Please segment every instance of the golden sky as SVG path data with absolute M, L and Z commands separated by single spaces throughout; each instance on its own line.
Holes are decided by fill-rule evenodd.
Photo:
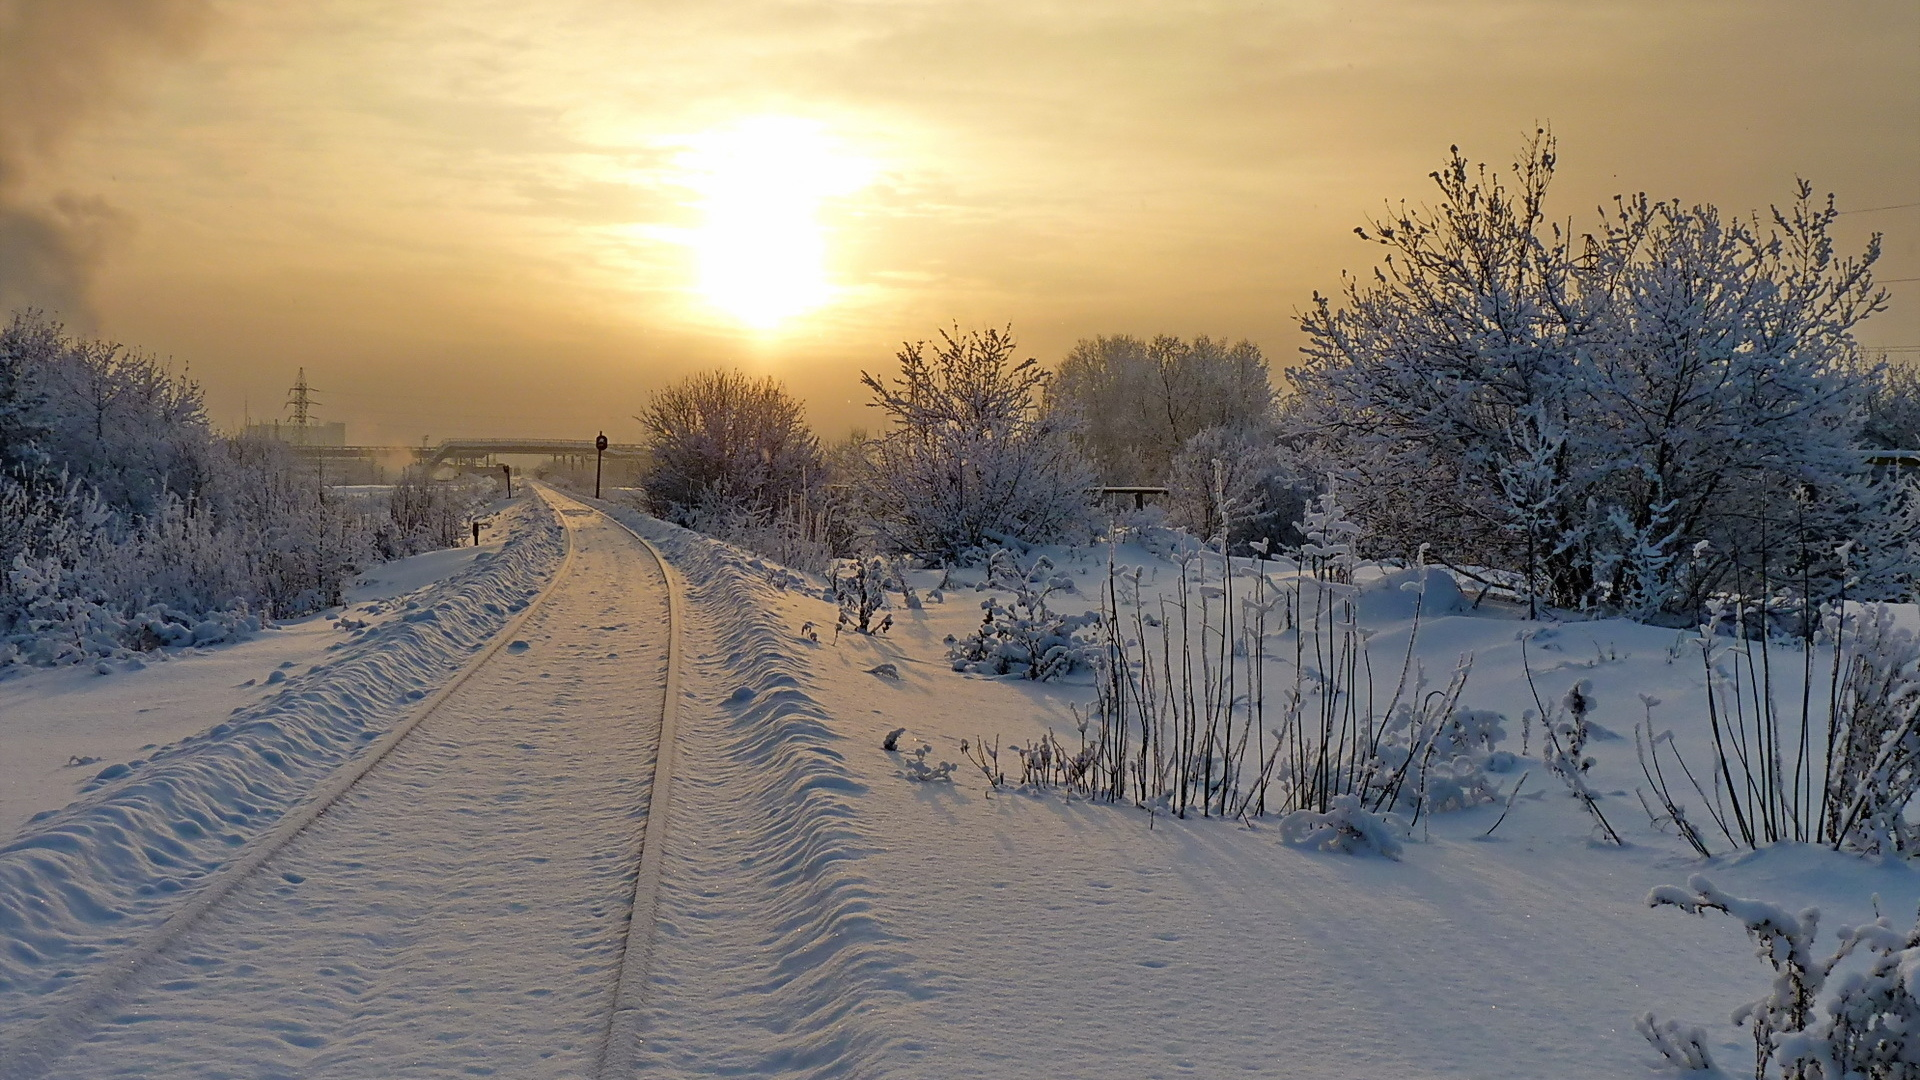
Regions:
M 651 390 L 695 368 L 729 364 L 785 378 L 827 436 L 867 419 L 857 371 L 887 367 L 899 342 L 949 325 L 1012 325 L 1024 351 L 1052 363 L 1078 338 L 1111 333 L 1247 336 L 1283 365 L 1298 349 L 1295 312 L 1375 256 L 1351 231 L 1391 200 L 1421 200 L 1450 146 L 1504 164 L 1537 122 L 1550 122 L 1561 143 L 1554 210 L 1579 222 L 1614 191 L 1640 191 L 1744 212 L 1788 199 L 1796 175 L 1838 195 L 1844 210 L 1920 202 L 1920 2 L 1322 2 L 805 0 L 0 0 L 0 63 L 33 77 L 0 95 L 0 301 L 52 304 L 72 323 L 189 365 L 223 426 L 277 413 L 299 366 L 356 442 L 412 442 L 454 434 L 639 435 L 633 418 Z M 1920 278 L 1920 207 L 1847 215 L 1841 235 L 1854 248 L 1875 228 L 1887 234 L 1883 278 Z M 1869 345 L 1920 345 L 1920 282 L 1894 283 L 1895 307 L 1863 328 Z

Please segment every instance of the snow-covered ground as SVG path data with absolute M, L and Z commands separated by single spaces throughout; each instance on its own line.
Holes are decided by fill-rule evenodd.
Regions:
M 1531 774 L 1508 819 L 1486 838 L 1502 804 L 1431 816 L 1396 860 L 1304 850 L 1282 843 L 1272 821 L 1187 820 L 989 784 L 960 754 L 961 740 L 1025 743 L 1047 729 L 1074 740 L 1072 706 L 1092 697 L 1086 686 L 962 675 L 951 670 L 943 640 L 980 622 L 972 571 L 922 611 L 896 607 L 886 636 L 832 635 L 835 609 L 806 590 L 783 591 L 775 602 L 805 691 L 839 736 L 843 769 L 860 790 L 849 819 L 860 856 L 841 867 L 857 875 L 872 937 L 907 955 L 911 1004 L 890 1019 L 897 1041 L 877 1075 L 947 1077 L 1075 1076 L 1572 1078 L 1652 1075 L 1662 1062 L 1632 1026 L 1642 1010 L 1706 1026 L 1716 1058 L 1733 1075 L 1753 1058 L 1750 1036 L 1727 1021 L 1735 1008 L 1766 993 L 1772 976 L 1733 921 L 1647 908 L 1648 890 L 1702 872 L 1730 892 L 1823 911 L 1822 956 L 1837 924 L 1870 920 L 1876 900 L 1903 930 L 1920 902 L 1920 877 L 1907 865 L 1793 845 L 1701 862 L 1676 838 L 1653 828 L 1632 791 L 1642 781 L 1630 736 L 1645 694 L 1660 699 L 1655 718 L 1699 764 L 1705 755 L 1704 671 L 1687 634 L 1618 620 L 1539 625 L 1500 610 L 1426 611 L 1414 654 L 1437 683 L 1467 654 L 1474 661 L 1462 705 L 1508 716 L 1506 750 L 1520 752 L 1520 714 L 1535 703 L 1521 660 L 1520 633 L 1531 631 L 1530 667 L 1550 703 L 1576 680 L 1590 680 L 1602 734 L 1589 747 L 1602 806 L 1627 845 L 1601 843 L 1591 820 L 1540 762 L 1537 725 L 1531 755 L 1497 779 L 1503 796 L 1524 771 Z M 1368 595 L 1376 679 L 1389 694 L 1412 626 L 1405 597 Z M 881 741 L 900 726 L 902 747 L 932 745 L 928 760 L 962 762 L 951 783 L 914 781 Z M 1080 582 L 1079 596 L 1055 597 L 1058 610 L 1084 610 L 1105 574 L 1105 551 L 1052 552 Z M 1164 586 L 1174 564 L 1136 548 L 1117 554 Z M 823 629 L 819 644 L 798 634 L 807 621 Z M 872 673 L 891 663 L 900 679 Z
M 400 609 L 384 604 L 457 575 L 480 558 L 499 554 L 506 530 L 498 525 L 483 534 L 482 545 L 439 550 L 376 566 L 352 584 L 345 607 L 270 626 L 242 643 L 160 649 L 136 661 L 107 662 L 104 675 L 92 664 L 44 669 L 11 666 L 0 673 L 0 766 L 0 837 L 12 836 L 35 814 L 65 807 L 105 766 L 137 761 L 236 712 L 261 703 L 285 690 L 285 680 L 326 662 L 355 641 L 354 624 L 364 622 L 370 628 L 400 616 Z
M 1509 817 L 1498 802 L 1430 816 L 1406 838 L 1399 859 L 1322 852 L 1284 844 L 1274 822 L 1171 817 L 1058 792 L 991 786 L 962 758 L 960 740 L 1024 743 L 1048 729 L 1071 739 L 1086 679 L 1039 683 L 954 672 L 943 640 L 977 626 L 979 571 L 962 572 L 922 610 L 898 605 L 886 635 L 837 634 L 819 582 L 631 512 L 614 511 L 665 550 L 689 585 L 678 757 L 633 1065 L 645 1076 L 1218 1077 L 1652 1077 L 1660 1065 L 1632 1024 L 1642 1010 L 1705 1026 L 1727 1076 L 1752 1060 L 1748 1034 L 1726 1022 L 1735 1008 L 1765 993 L 1769 977 L 1738 926 L 1646 906 L 1647 891 L 1704 872 L 1721 888 L 1823 913 L 1822 945 L 1836 924 L 1871 918 L 1875 898 L 1903 929 L 1920 899 L 1920 878 L 1908 865 L 1790 845 L 1704 861 L 1651 823 L 1632 792 L 1642 785 L 1630 733 L 1657 697 L 1653 720 L 1698 762 L 1704 749 L 1703 671 L 1687 633 L 1618 621 L 1534 623 L 1431 591 L 1413 653 L 1434 683 L 1473 657 L 1461 705 L 1508 716 L 1505 742 L 1518 764 L 1493 777 L 1503 797 L 1526 774 Z M 137 680 L 244 721 L 180 743 L 33 825 L 0 852 L 0 1019 L 29 1017 L 83 969 L 135 937 L 162 908 L 155 887 L 189 892 L 206 868 L 340 759 L 325 737 L 278 749 L 299 768 L 219 747 L 363 677 L 361 692 L 397 710 L 484 639 L 485 624 L 439 657 L 432 674 L 380 663 L 417 624 L 394 617 L 452 619 L 480 588 L 536 589 L 536 567 L 551 567 L 558 545 L 517 518 L 524 572 L 496 556 L 421 592 L 361 603 L 346 614 L 388 619 L 364 646 L 323 622 L 109 676 L 39 672 L 0 691 L 55 704 L 63 716 L 114 716 Z M 599 1000 L 604 957 L 582 957 L 574 985 L 518 976 L 510 959 L 490 982 L 446 981 L 432 963 L 382 966 L 380 979 L 319 971 L 306 984 L 287 973 L 350 945 L 303 889 L 351 887 L 419 863 L 398 836 L 387 866 L 378 842 L 307 884 L 270 878 L 251 903 L 262 922 L 229 945 L 278 958 L 233 985 L 299 996 L 265 1001 L 217 996 L 154 1016 L 194 1029 L 199 1051 L 274 1009 L 309 1026 L 257 1036 L 332 1039 L 333 1051 L 247 1041 L 247 1061 L 372 1076 L 378 1064 L 361 1051 L 404 1047 L 428 1027 L 460 1037 L 410 1048 L 407 1075 L 453 1075 L 519 1059 L 515 993 Z M 1537 729 L 1521 755 L 1521 712 L 1534 704 L 1520 648 L 1544 697 L 1587 679 L 1606 732 L 1588 747 L 1602 806 L 1627 843 L 1611 846 L 1540 761 Z M 492 906 L 466 873 L 444 872 L 455 926 L 482 919 L 495 948 L 551 949 L 561 913 L 506 896 Z M 111 764 L 191 730 L 187 705 L 96 745 L 63 740 L 56 722 L 38 767 L 59 779 L 100 770 L 62 769 L 53 756 L 97 754 Z M 1373 587 L 1364 595 L 1376 680 L 1390 685 L 1414 628 L 1406 592 Z M 456 739 L 380 766 L 431 801 L 427 776 L 467 785 L 478 769 L 447 777 Z M 1105 549 L 1054 550 L 1077 589 L 1053 599 L 1065 611 L 1085 610 L 1107 574 Z M 218 791 L 217 774 L 178 765 L 218 757 L 260 788 L 202 815 L 191 791 Z M 1166 589 L 1173 561 L 1136 546 L 1115 554 Z M 962 765 L 947 782 L 908 776 L 912 749 Z M 603 626 L 552 627 L 554 642 L 587 650 Z M 554 1063 L 579 1062 L 582 1034 L 553 1035 Z M 290 658 L 298 677 L 263 701 L 262 681 Z M 457 552 L 384 569 L 418 569 L 424 581 Z M 570 723 L 594 723 L 586 684 L 561 697 L 590 706 Z M 356 721 L 306 722 L 300 730 L 346 733 Z M 198 1075 L 185 1057 L 150 1075 Z M 534 693 L 502 684 L 501 708 Z M 141 1040 L 139 1023 L 120 1023 L 122 1046 Z M 580 828 L 605 833 L 609 820 L 582 814 Z M 603 710 L 627 708 L 639 691 L 622 691 Z
M 560 577 L 503 648 L 484 663 L 343 797 L 238 887 L 215 914 L 193 925 L 147 965 L 138 984 L 52 1072 L 55 1077 L 459 1076 L 572 1077 L 590 1074 L 601 1047 L 627 937 L 633 858 L 645 818 L 667 655 L 665 591 L 657 567 L 624 530 L 583 508 L 569 508 L 573 552 Z
M 457 571 L 425 587 L 349 606 L 339 634 L 313 628 L 305 662 L 286 669 L 282 652 L 236 662 L 253 644 L 272 649 L 275 638 L 93 678 L 92 690 L 73 672 L 33 673 L 6 689 L 23 694 L 23 705 L 5 712 L 5 742 L 13 745 L 15 725 L 41 725 L 53 735 L 22 743 L 42 756 L 22 768 L 42 776 L 64 754 L 97 754 L 112 744 L 61 732 L 58 716 L 85 717 L 101 733 L 117 732 L 116 720 L 143 725 L 137 734 L 111 736 L 138 747 L 176 735 L 169 744 L 71 769 L 82 778 L 78 800 L 34 815 L 0 850 L 0 926 L 9 947 L 0 951 L 0 1031 L 56 1007 L 84 975 L 166 918 L 197 887 L 447 679 L 543 586 L 562 550 L 559 526 L 537 501 L 499 515 L 505 539 L 492 551 L 469 552 L 465 566 L 418 564 L 373 577 L 395 587 Z M 135 710 L 164 696 L 175 702 L 160 720 Z M 169 691 L 139 695 L 139 680 L 172 677 Z M 233 686 L 242 671 L 266 692 Z M 226 707 L 222 694 L 239 691 L 241 704 Z

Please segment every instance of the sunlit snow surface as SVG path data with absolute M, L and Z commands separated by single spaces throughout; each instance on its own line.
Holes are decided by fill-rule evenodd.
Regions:
M 427 590 L 348 609 L 348 617 L 366 617 L 368 626 L 347 631 L 341 648 L 309 668 L 282 669 L 262 656 L 257 676 L 288 672 L 272 693 L 223 717 L 201 714 L 198 732 L 134 760 L 106 760 L 86 767 L 96 777 L 73 805 L 30 821 L 0 852 L 0 1027 L 44 1014 L 97 963 L 165 918 L 181 895 L 221 865 L 456 670 L 539 590 L 561 552 L 561 538 L 544 507 L 528 507 L 509 541 L 495 553 Z M 160 673 L 151 668 L 102 677 L 104 687 Z M 231 664 L 207 666 L 209 681 L 226 682 Z M 59 710 L 76 708 L 57 693 L 46 696 Z M 171 661 L 189 671 L 207 658 Z M 37 709 L 30 701 L 21 712 L 30 726 Z M 116 707 L 115 698 L 103 692 L 102 711 Z M 168 714 L 183 721 L 191 714 L 175 708 Z M 97 722 L 111 731 L 112 714 Z
M 405 614 L 391 601 L 451 577 L 501 552 L 506 530 L 503 523 L 481 545 L 440 550 L 375 566 L 350 586 L 347 607 L 268 627 L 247 641 L 204 648 L 162 649 L 134 662 L 109 661 L 104 675 L 92 663 L 51 669 L 12 668 L 0 682 L 0 835 L 10 838 L 36 813 L 62 808 L 103 768 L 146 758 L 164 746 L 209 728 L 214 720 L 261 703 L 287 689 L 286 680 L 337 658 L 361 637 L 354 624 L 366 622 L 368 629 Z
M 633 877 L 665 684 L 667 598 L 657 567 L 624 529 L 576 506 L 569 568 L 500 652 L 480 667 L 347 793 L 197 924 L 170 943 L 77 1049 L 58 1063 L 52 1077 L 337 1077 L 489 1073 L 522 1078 L 587 1076 L 598 1058 L 626 943 Z
M 1474 659 L 1462 705 L 1508 715 L 1506 749 L 1520 752 L 1520 713 L 1531 705 L 1517 634 L 1535 628 L 1530 661 L 1542 694 L 1554 701 L 1576 679 L 1592 680 L 1600 724 L 1619 736 L 1589 744 L 1603 807 L 1630 846 L 1603 846 L 1578 806 L 1534 756 L 1500 778 L 1503 794 L 1524 769 L 1532 773 L 1509 819 L 1487 840 L 1499 804 L 1437 816 L 1407 842 L 1400 861 L 1303 851 L 1281 843 L 1270 821 L 1152 820 L 1141 810 L 988 787 L 969 765 L 950 784 L 911 782 L 881 741 L 903 725 L 902 745 L 932 744 L 930 759 L 960 761 L 960 739 L 1021 743 L 1047 728 L 1074 742 L 1069 703 L 1089 700 L 1090 687 L 956 676 L 941 641 L 979 623 L 975 571 L 922 612 L 897 609 L 886 637 L 832 636 L 833 608 L 805 594 L 787 593 L 778 605 L 790 634 L 808 620 L 828 629 L 817 646 L 791 635 L 787 646 L 808 659 L 807 690 L 845 737 L 846 768 L 869 789 L 857 808 L 867 853 L 857 865 L 881 927 L 914 958 L 927 999 L 894 1017 L 905 1040 L 881 1076 L 1048 1077 L 1580 1078 L 1667 1075 L 1631 1023 L 1645 1009 L 1705 1026 L 1723 1067 L 1751 1063 L 1751 1036 L 1727 1022 L 1734 1008 L 1766 993 L 1771 976 L 1734 922 L 1646 908 L 1648 889 L 1704 871 L 1728 891 L 1823 910 L 1822 955 L 1837 924 L 1870 919 L 1874 893 L 1903 928 L 1920 900 L 1920 876 L 1908 868 L 1794 845 L 1700 864 L 1677 838 L 1654 831 L 1631 789 L 1642 781 L 1631 741 L 1642 692 L 1662 699 L 1653 716 L 1699 764 L 1707 741 L 1699 654 L 1679 631 L 1611 620 L 1542 626 L 1462 602 L 1428 605 L 1415 656 L 1440 684 L 1464 654 Z M 1410 631 L 1411 599 L 1397 588 L 1363 596 L 1381 701 L 1391 694 Z M 1060 611 L 1084 610 L 1106 577 L 1106 550 L 1051 551 L 1076 578 L 1079 595 L 1054 598 Z M 1173 564 L 1137 548 L 1119 550 L 1121 564 L 1145 564 L 1149 590 L 1173 580 Z M 882 661 L 898 667 L 898 682 L 868 673 Z M 939 574 L 918 574 L 923 596 Z
M 1920 879 L 1909 868 L 1792 846 L 1700 864 L 1677 839 L 1652 829 L 1631 790 L 1641 781 L 1630 737 L 1643 693 L 1662 699 L 1654 718 L 1697 761 L 1705 739 L 1701 664 L 1682 633 L 1613 620 L 1536 626 L 1531 666 L 1545 696 L 1591 679 L 1601 725 L 1624 737 L 1594 741 L 1595 787 L 1628 848 L 1596 844 L 1588 819 L 1532 756 L 1500 784 L 1533 770 L 1510 818 L 1485 840 L 1499 805 L 1438 816 L 1408 839 L 1400 861 L 1303 851 L 1281 843 L 1270 823 L 1151 817 L 1136 809 L 1001 788 L 963 769 L 952 783 L 916 783 L 880 744 L 891 729 L 955 762 L 961 738 L 1020 742 L 1049 727 L 1066 737 L 1090 687 L 965 677 L 952 671 L 941 639 L 971 629 L 981 617 L 971 572 L 922 611 L 896 609 L 888 636 L 833 635 L 833 608 L 786 571 L 681 531 L 631 518 L 660 542 L 690 583 L 681 743 L 638 1067 L 647 1076 L 1103 1077 L 1588 1078 L 1662 1075 L 1631 1022 L 1644 1009 L 1706 1027 L 1719 1062 L 1733 1070 L 1752 1059 L 1749 1035 L 1726 1021 L 1733 1008 L 1766 992 L 1767 973 L 1734 923 L 1645 907 L 1647 890 L 1703 870 L 1728 891 L 1823 911 L 1822 944 L 1836 925 L 1870 917 L 1873 894 L 1902 926 L 1920 897 Z M 1428 608 L 1416 653 L 1437 682 L 1467 653 L 1475 660 L 1462 704 L 1508 715 L 1506 749 L 1519 752 L 1519 712 L 1533 703 L 1519 659 L 1519 618 L 1459 603 Z M 1376 679 L 1394 680 L 1410 629 L 1404 593 L 1379 589 L 1368 597 Z M 140 896 L 98 890 L 97 924 L 70 918 L 64 939 L 109 949 L 145 918 Z M 1105 550 L 1051 553 L 1080 583 L 1057 607 L 1080 610 L 1105 576 Z M 463 1075 L 478 1066 L 465 1050 L 420 1046 L 405 1075 Z M 1117 553 L 1164 587 L 1173 564 L 1136 547 Z M 407 1006 L 475 1013 L 454 984 Z M 373 1002 L 362 1029 L 406 1030 Z M 552 1051 L 572 1055 L 574 1034 L 554 1031 Z M 17 991 L 0 998 L 0 1008 L 30 1012 Z M 115 864 L 73 866 L 76 881 Z M 823 629 L 817 644 L 798 633 L 807 621 Z M 898 681 L 870 673 L 891 662 Z M 49 850 L 8 859 L 69 857 Z

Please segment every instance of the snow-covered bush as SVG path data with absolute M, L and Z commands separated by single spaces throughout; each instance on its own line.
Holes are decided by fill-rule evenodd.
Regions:
M 1882 362 L 1857 373 L 1868 384 L 1863 439 L 1868 445 L 1881 449 L 1920 450 L 1920 368 L 1909 362 L 1888 362 L 1883 355 Z
M 20 313 L 0 331 L 0 448 L 0 466 L 19 478 L 32 471 L 50 470 L 94 492 L 105 506 L 125 515 L 154 513 L 170 496 L 185 500 L 198 495 L 209 482 L 215 449 L 199 388 L 150 357 L 113 344 L 74 338 L 61 326 L 34 313 Z
M 1735 1010 L 1732 1023 L 1751 1026 L 1755 1047 L 1755 1078 L 1789 1080 L 1894 1080 L 1915 1075 L 1920 1068 L 1920 919 L 1909 933 L 1897 931 L 1884 913 L 1865 926 L 1839 928 L 1835 950 L 1823 959 L 1813 953 L 1820 912 L 1810 908 L 1795 914 L 1774 904 L 1727 894 L 1702 875 L 1693 875 L 1685 887 L 1661 886 L 1648 893 L 1649 907 L 1672 906 L 1696 915 L 1718 910 L 1742 922 L 1759 955 L 1775 972 L 1768 994 Z M 1636 1025 L 1656 1048 L 1673 1061 L 1675 1024 L 1658 1025 L 1650 1012 Z M 1866 969 L 1833 977 L 1836 966 L 1862 946 L 1876 957 Z M 1687 1040 L 1698 1047 L 1698 1035 Z
M 830 572 L 829 598 L 839 609 L 838 626 L 864 634 L 872 632 L 874 616 L 887 606 L 886 589 L 886 565 L 883 559 L 870 556 L 838 561 Z
M 1411 811 L 1415 814 L 1449 812 L 1497 801 L 1500 797 L 1494 774 L 1512 769 L 1513 755 L 1496 747 L 1505 734 L 1503 716 L 1489 711 L 1459 709 L 1456 702 L 1467 673 L 1463 667 L 1443 693 L 1428 694 L 1416 683 L 1412 704 L 1403 704 L 1385 721 L 1364 790 L 1374 808 Z
M 473 516 L 484 501 L 483 490 L 468 482 L 458 481 L 450 483 L 433 481 L 417 468 L 410 468 L 403 471 L 387 495 L 387 521 L 375 526 L 375 544 L 381 559 L 390 559 L 458 545 L 466 534 Z
M 1803 694 L 1796 707 L 1783 704 L 1770 689 L 1767 674 L 1774 666 L 1773 620 L 1764 606 L 1756 613 L 1738 598 L 1714 603 L 1696 638 L 1706 678 L 1707 725 L 1712 736 L 1711 759 L 1696 769 L 1651 722 L 1652 699 L 1648 699 L 1649 720 L 1640 753 L 1651 796 L 1663 810 L 1655 819 L 1672 823 L 1698 853 L 1710 856 L 1713 831 L 1731 848 L 1756 848 L 1781 841 L 1808 842 L 1869 854 L 1910 855 L 1920 850 L 1920 829 L 1908 816 L 1920 799 L 1920 636 L 1899 625 L 1886 605 L 1828 606 L 1821 618 L 1821 634 L 1801 636 L 1790 662 L 1811 677 L 1823 653 L 1825 695 Z M 1703 817 L 1691 817 L 1674 788 L 1682 777 L 1698 798 Z
M 1914 514 L 1909 484 L 1876 481 L 1856 450 L 1865 383 L 1858 375 L 1851 329 L 1886 303 L 1871 281 L 1877 238 L 1858 259 L 1837 256 L 1830 234 L 1837 212 L 1805 187 L 1769 222 L 1726 220 L 1712 207 L 1622 197 L 1583 243 L 1549 220 L 1544 201 L 1556 163 L 1553 140 L 1542 132 L 1518 161 L 1512 187 L 1456 153 L 1434 177 L 1440 198 L 1432 210 L 1404 208 L 1360 232 L 1387 250 L 1375 275 L 1348 280 L 1338 299 L 1318 295 L 1303 320 L 1308 361 L 1288 373 L 1295 386 L 1288 422 L 1317 465 L 1351 477 L 1350 503 L 1383 554 L 1401 555 L 1426 542 L 1444 564 L 1479 575 L 1485 567 L 1516 577 L 1529 598 L 1691 620 L 1712 591 L 1744 588 L 1764 568 L 1825 599 L 1849 576 L 1832 554 L 1841 540 L 1856 540 L 1853 593 L 1885 596 L 1902 589 L 1915 564 L 1904 520 Z
M 1524 720 L 1529 723 L 1538 718 L 1542 731 L 1541 759 L 1550 772 L 1561 779 L 1571 794 L 1594 820 L 1600 831 L 1611 844 L 1622 845 L 1623 841 L 1600 807 L 1601 796 L 1588 783 L 1588 772 L 1596 762 L 1585 751 L 1594 731 L 1589 718 L 1597 704 L 1590 680 L 1578 680 L 1551 709 L 1538 696 L 1529 664 L 1527 671 L 1529 686 L 1534 692 L 1538 711 L 1529 710 Z
M 1920 634 L 1895 624 L 1893 613 L 1881 604 L 1854 613 L 1829 615 L 1828 628 L 1842 670 L 1827 729 L 1825 781 L 1821 795 L 1821 838 L 1835 846 L 1868 853 L 1908 856 L 1920 851 L 1920 828 L 1908 816 L 1920 795 Z
M 1829 996 L 1807 1029 L 1778 1038 L 1778 1052 L 1784 1066 L 1800 1069 L 1809 1080 L 1895 1080 L 1920 1074 L 1920 917 L 1911 931 L 1899 932 L 1887 916 L 1881 913 L 1870 925 L 1841 929 L 1833 963 L 1861 947 L 1874 956 L 1865 971 L 1843 971 L 1836 977 L 1829 973 Z
M 0 506 L 21 511 L 3 532 L 10 563 L 0 578 L 0 631 L 16 659 L 47 663 L 183 642 L 159 629 L 174 624 L 193 628 L 225 622 L 234 633 L 258 628 L 260 616 L 293 617 L 341 602 L 346 582 L 374 559 L 372 524 L 357 508 L 327 495 L 321 486 L 286 459 L 285 447 L 218 440 L 210 448 L 208 483 L 189 501 L 165 492 L 158 506 L 141 515 L 114 511 L 89 488 L 42 474 L 24 479 L 0 473 Z M 227 639 L 197 632 L 197 645 Z
M 1670 1065 L 1682 1071 L 1706 1072 L 1717 1068 L 1707 1047 L 1705 1030 L 1697 1025 L 1685 1025 L 1673 1020 L 1659 1021 L 1653 1012 L 1645 1012 L 1635 1018 L 1635 1028 Z
M 362 568 L 380 556 L 416 551 L 447 539 L 445 528 L 389 533 L 387 545 L 375 544 L 381 527 L 358 501 L 338 497 L 286 445 L 260 438 L 222 439 L 206 422 L 199 389 L 143 356 L 110 345 L 73 340 L 56 324 L 21 315 L 0 331 L 0 662 L 56 663 L 166 645 L 207 644 L 256 630 L 262 618 L 299 616 L 341 602 L 345 585 Z M 445 526 L 455 494 L 425 493 L 400 505 L 434 509 Z
M 1005 330 L 956 331 L 933 343 L 906 344 L 898 354 L 899 376 L 889 381 L 863 371 L 861 379 L 888 420 L 889 429 L 863 446 L 854 487 L 864 527 L 880 550 L 954 560 L 967 551 L 1009 544 L 1051 542 L 1083 529 L 1089 520 L 1093 473 L 1069 441 L 1069 424 L 1063 413 L 1041 409 L 1041 395 L 1048 377 L 1033 360 L 1015 361 L 1013 337 Z
M 1192 437 L 1173 456 L 1166 473 L 1168 522 L 1192 535 L 1244 554 L 1250 543 L 1297 545 L 1301 537 L 1298 527 L 1311 485 L 1291 470 L 1269 429 L 1208 428 Z
M 1047 390 L 1048 410 L 1064 414 L 1072 423 L 1073 438 L 1108 485 L 1166 485 L 1168 522 L 1204 540 L 1223 532 L 1235 548 L 1263 538 L 1276 543 L 1297 543 L 1296 524 L 1307 489 L 1277 442 L 1275 400 L 1267 361 L 1255 344 L 1198 337 L 1190 342 L 1166 335 L 1147 340 L 1121 335 L 1079 341 L 1063 362 Z
M 996 550 L 990 564 L 989 580 L 1014 592 L 1010 603 L 991 596 L 982 601 L 983 619 L 981 626 L 964 638 L 946 639 L 954 670 L 996 675 L 1018 674 L 1033 680 L 1053 680 L 1090 664 L 1097 647 L 1086 631 L 1101 621 L 1097 611 L 1067 616 L 1052 610 L 1047 601 L 1054 593 L 1073 590 L 1072 577 L 1059 572 L 1052 560 L 1042 555 L 1023 566 L 1010 552 Z
M 1397 859 L 1403 850 L 1392 815 L 1381 815 L 1365 810 L 1358 795 L 1342 794 L 1334 797 L 1324 813 L 1304 808 L 1281 816 L 1278 826 L 1282 840 L 1291 845 L 1322 851 L 1356 853 L 1371 851 L 1390 859 Z
M 1174 459 L 1202 432 L 1218 430 L 1239 434 L 1268 432 L 1272 426 L 1274 399 L 1268 364 L 1257 345 L 1247 341 L 1232 343 L 1203 336 L 1190 341 L 1164 335 L 1148 340 L 1121 335 L 1080 340 L 1065 358 L 1047 389 L 1048 409 L 1068 414 L 1074 422 L 1074 438 L 1107 483 L 1119 485 L 1157 484 L 1166 479 Z
M 660 517 L 688 526 L 703 517 L 710 525 L 738 511 L 768 515 L 805 490 L 822 469 L 819 442 L 805 423 L 802 405 L 773 377 L 756 380 L 736 371 L 710 371 L 695 374 L 657 392 L 639 418 L 646 428 L 649 459 L 643 478 L 649 510 Z

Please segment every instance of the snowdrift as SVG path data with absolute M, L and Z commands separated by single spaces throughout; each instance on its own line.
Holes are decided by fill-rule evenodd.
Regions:
M 862 865 L 873 846 L 857 806 L 868 788 L 853 778 L 826 713 L 807 690 L 811 677 L 799 640 L 776 623 L 774 600 L 792 575 L 745 552 L 630 511 L 607 510 L 659 545 L 689 582 L 689 685 L 712 688 L 685 701 L 656 952 L 658 999 L 679 1004 L 657 1007 L 649 1020 L 641 1071 L 698 1068 L 722 1075 L 883 1075 L 896 1047 L 883 1017 L 895 1003 L 925 996 L 912 973 L 915 965 L 877 914 L 877 891 Z M 740 1039 L 738 1024 L 757 1033 L 754 1039 Z
M 233 859 L 342 764 L 354 757 L 456 671 L 543 588 L 566 548 L 562 529 L 546 506 L 533 501 L 514 509 L 509 539 L 499 553 L 428 589 L 361 612 L 390 619 L 360 628 L 336 659 L 287 680 L 283 691 L 147 758 L 108 765 L 96 775 L 87 794 L 65 809 L 40 815 L 0 851 L 0 1025 L 42 1015 L 88 971 L 164 919 L 197 884 Z

